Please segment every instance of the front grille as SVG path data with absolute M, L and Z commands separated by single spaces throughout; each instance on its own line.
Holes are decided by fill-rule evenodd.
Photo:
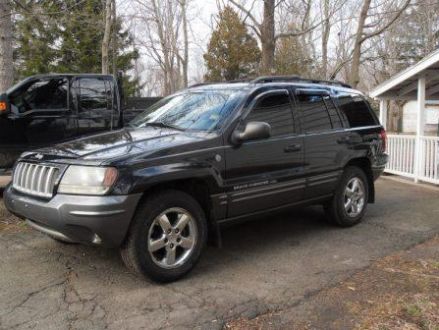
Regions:
M 13 188 L 23 193 L 36 196 L 49 198 L 53 196 L 54 188 L 56 180 L 59 174 L 59 169 L 56 167 L 23 162 L 19 162 L 14 170 L 13 179 Z

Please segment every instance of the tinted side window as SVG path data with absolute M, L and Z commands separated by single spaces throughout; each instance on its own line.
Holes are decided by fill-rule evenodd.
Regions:
M 20 113 L 23 113 L 32 110 L 46 110 L 67 109 L 68 83 L 66 78 L 53 78 L 51 79 L 40 79 L 31 81 L 27 84 L 21 86 L 10 94 L 11 104 L 17 108 Z
M 323 131 L 332 129 L 331 120 L 322 95 L 299 94 L 295 97 L 297 97 L 298 105 L 297 103 L 298 109 L 301 113 L 302 117 L 302 127 L 303 131 L 308 133 L 311 132 Z
M 341 128 L 343 127 L 342 123 L 341 116 L 334 103 L 333 99 L 329 96 L 324 96 L 324 102 L 328 111 L 328 112 L 332 126 L 333 129 Z
M 294 132 L 291 104 L 288 95 L 279 93 L 280 94 L 274 94 L 268 95 L 259 99 L 247 117 L 245 122 L 256 121 L 267 122 L 271 127 L 271 135 L 272 137 L 290 134 Z
M 358 96 L 353 97 L 351 96 L 343 96 L 338 99 L 338 106 L 341 112 L 346 118 L 351 128 L 352 127 L 357 127 L 375 125 L 377 124 L 374 117 L 371 112 L 372 111 L 369 107 L 365 100 Z
M 105 83 L 103 79 L 95 78 L 80 78 L 80 91 L 79 100 L 80 110 L 105 109 L 107 109 L 107 96 Z

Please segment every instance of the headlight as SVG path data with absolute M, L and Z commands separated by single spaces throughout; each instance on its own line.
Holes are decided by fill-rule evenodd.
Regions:
M 110 167 L 100 167 L 82 166 L 70 165 L 62 177 L 58 190 L 59 193 L 72 194 L 97 195 L 103 195 L 108 192 L 116 180 L 118 173 L 117 169 Z

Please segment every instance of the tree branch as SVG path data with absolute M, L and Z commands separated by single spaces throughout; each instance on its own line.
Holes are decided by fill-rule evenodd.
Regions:
M 248 10 L 240 4 L 238 3 L 234 0 L 229 0 L 232 4 L 236 6 L 236 7 L 247 15 L 250 19 L 258 28 L 258 29 L 260 28 L 260 24 L 250 12 L 249 10 Z
M 361 42 L 363 42 L 366 40 L 381 34 L 382 33 L 392 25 L 401 15 L 410 4 L 411 2 L 411 0 L 407 0 L 402 7 L 394 16 L 390 21 L 381 28 L 371 33 L 367 34 L 365 34 L 363 38 L 362 37 Z

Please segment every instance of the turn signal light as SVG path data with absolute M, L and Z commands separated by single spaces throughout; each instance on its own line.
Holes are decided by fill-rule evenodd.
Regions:
M 4 101 L 0 101 L 0 112 L 2 111 L 6 111 L 7 109 L 7 103 Z

